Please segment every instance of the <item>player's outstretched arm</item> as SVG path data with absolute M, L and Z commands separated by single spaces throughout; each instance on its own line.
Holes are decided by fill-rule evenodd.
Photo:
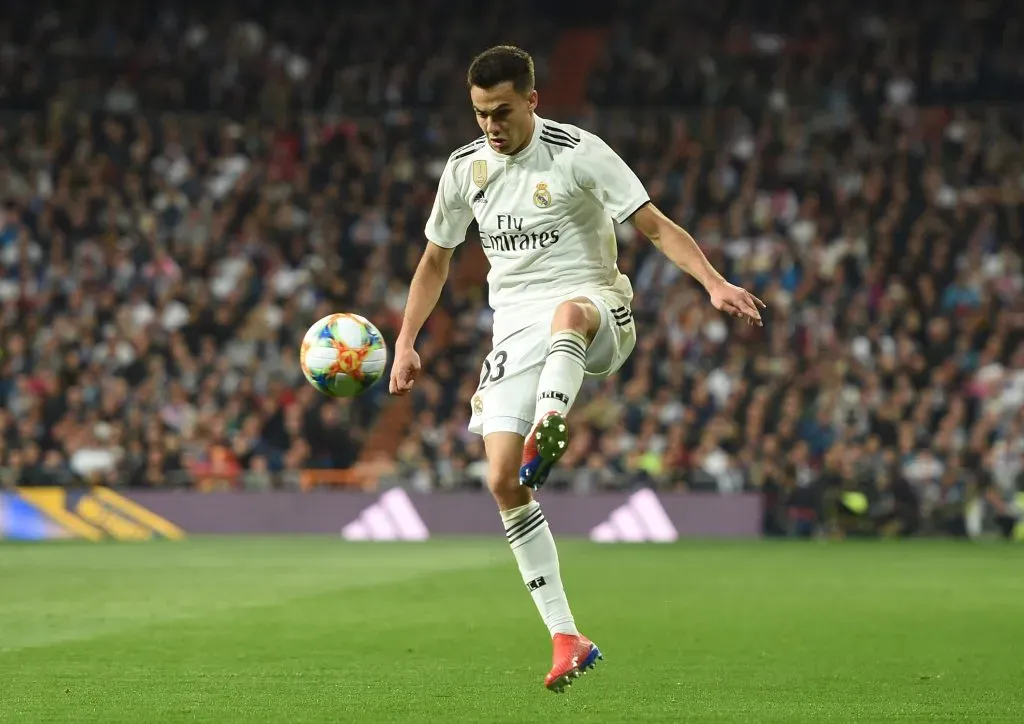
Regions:
M 713 266 L 703 253 L 694 239 L 683 229 L 666 216 L 652 203 L 647 203 L 634 213 L 631 218 L 635 227 L 642 233 L 666 256 L 679 267 L 697 280 L 707 291 L 714 307 L 733 316 L 746 320 L 748 324 L 762 326 L 762 320 L 758 309 L 767 307 L 762 301 L 744 289 L 728 282 Z
M 412 389 L 421 367 L 419 356 L 414 347 L 419 333 L 437 303 L 449 272 L 450 261 L 455 248 L 445 248 L 433 243 L 428 243 L 411 282 L 402 325 L 395 347 L 395 359 L 392 368 L 389 390 L 392 394 L 403 395 Z

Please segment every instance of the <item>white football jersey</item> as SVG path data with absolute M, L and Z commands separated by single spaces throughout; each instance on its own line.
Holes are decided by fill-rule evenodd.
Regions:
M 490 307 L 494 310 L 494 339 L 500 339 L 536 321 L 536 312 L 551 311 L 558 302 L 584 292 L 601 292 L 619 297 L 624 305 L 632 300 L 632 286 L 617 268 L 617 247 L 613 219 L 621 224 L 649 200 L 648 192 L 632 170 L 600 137 L 575 126 L 547 121 L 535 115 L 535 128 L 529 145 L 513 156 L 498 154 L 482 137 L 452 153 L 442 173 L 432 211 L 424 230 L 428 241 L 449 249 L 461 244 L 474 217 L 479 225 L 480 242 L 490 262 L 488 277 Z

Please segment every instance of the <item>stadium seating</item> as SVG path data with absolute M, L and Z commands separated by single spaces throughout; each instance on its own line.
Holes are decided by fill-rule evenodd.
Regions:
M 657 204 L 690 229 L 728 277 L 754 288 L 770 304 L 764 329 L 741 328 L 711 309 L 704 296 L 627 226 L 619 228 L 621 266 L 634 280 L 640 341 L 633 359 L 615 380 L 588 384 L 573 415 L 574 441 L 551 486 L 582 491 L 648 485 L 715 491 L 764 490 L 767 531 L 791 533 L 805 516 L 844 515 L 844 495 L 864 494 L 875 517 L 904 530 L 952 525 L 972 491 L 985 490 L 997 507 L 1024 483 L 1024 184 L 1020 44 L 1002 15 L 967 14 L 973 5 L 939 2 L 914 19 L 858 3 L 804 3 L 785 18 L 759 17 L 757 2 L 739 3 L 729 24 L 708 4 L 648 2 L 598 29 L 559 34 L 541 12 L 507 28 L 505 15 L 479 16 L 479 3 L 427 2 L 446 30 L 437 37 L 382 6 L 341 13 L 319 4 L 310 16 L 265 2 L 248 4 L 253 15 L 146 13 L 143 7 L 119 17 L 34 6 L 5 46 L 11 62 L 0 64 L 0 477 L 3 485 L 75 484 L 246 489 L 401 484 L 423 489 L 480 488 L 483 471 L 481 443 L 465 431 L 469 403 L 489 337 L 482 252 L 466 243 L 422 344 L 427 376 L 409 400 L 390 401 L 383 384 L 360 400 L 327 403 L 303 382 L 296 360 L 297 341 L 312 319 L 338 308 L 366 313 L 394 340 L 440 166 L 451 149 L 475 136 L 461 75 L 471 53 L 504 38 L 536 51 L 542 89 L 588 47 L 593 52 L 572 71 L 585 79 L 540 107 L 602 135 L 638 170 Z M 818 32 L 824 13 L 844 34 Z M 685 6 L 685 22 L 664 22 Z

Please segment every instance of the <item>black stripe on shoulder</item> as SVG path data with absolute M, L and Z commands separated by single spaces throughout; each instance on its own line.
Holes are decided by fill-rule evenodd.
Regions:
M 473 153 L 481 148 L 485 142 L 485 138 L 482 137 L 453 151 L 450 158 L 454 159 L 461 158 L 472 153 Z
M 578 147 L 579 142 L 571 140 L 569 137 L 553 134 L 546 130 L 543 130 L 540 137 L 566 144 L 572 147 Z
M 451 158 L 452 161 L 461 159 L 472 155 L 481 149 L 483 145 L 480 145 L 452 155 Z
M 570 149 L 576 148 L 576 146 L 570 142 L 561 139 L 557 139 L 547 136 L 543 132 L 540 136 L 541 141 L 550 145 L 558 146 Z
M 477 146 L 481 144 L 486 140 L 486 136 L 481 136 L 468 143 L 463 146 L 456 149 L 451 153 L 459 153 L 472 147 Z
M 542 132 L 546 132 L 555 137 L 559 137 L 565 140 L 576 144 L 580 143 L 581 139 L 576 137 L 562 129 L 551 125 L 545 124 L 543 127 Z

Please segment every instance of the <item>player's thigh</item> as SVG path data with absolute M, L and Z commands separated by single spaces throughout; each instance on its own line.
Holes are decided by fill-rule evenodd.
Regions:
M 636 345 L 636 329 L 630 307 L 599 295 L 585 295 L 600 314 L 600 325 L 588 349 L 586 373 L 590 376 L 604 377 L 613 374 L 626 362 Z

